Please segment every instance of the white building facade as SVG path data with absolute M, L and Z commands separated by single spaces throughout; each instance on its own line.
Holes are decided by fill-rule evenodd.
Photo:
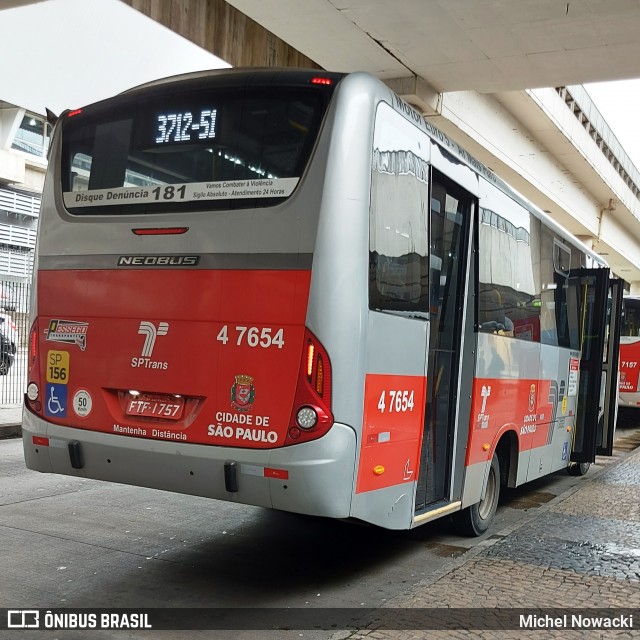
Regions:
M 47 157 L 51 128 L 43 115 L 30 112 L 18 105 L 0 101 L 0 280 L 27 284 L 31 276 L 41 196 L 47 164 Z

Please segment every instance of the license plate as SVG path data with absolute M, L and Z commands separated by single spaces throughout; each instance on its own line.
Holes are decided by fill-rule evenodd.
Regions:
M 151 395 L 143 394 L 138 396 L 127 395 L 126 402 L 125 414 L 129 416 L 161 418 L 167 420 L 179 420 L 182 416 L 184 408 L 184 398 L 166 395 Z

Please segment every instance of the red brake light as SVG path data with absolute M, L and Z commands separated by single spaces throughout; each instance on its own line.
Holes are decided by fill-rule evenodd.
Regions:
M 27 357 L 28 383 L 25 395 L 25 400 L 32 411 L 39 414 L 42 409 L 41 401 L 38 399 L 39 393 L 39 384 L 38 367 L 39 349 L 38 320 L 35 320 L 30 330 Z
M 313 372 L 315 347 L 311 341 L 308 341 L 307 348 L 307 364 L 306 368 L 308 381 L 311 381 L 312 374 Z
M 70 111 L 67 115 L 67 117 L 72 117 L 80 114 L 81 112 L 82 114 L 82 109 L 77 109 Z
M 29 343 L 29 369 L 32 368 L 36 360 L 38 353 L 38 341 L 37 320 L 32 326 L 30 334 Z
M 315 77 L 310 80 L 312 84 L 329 86 L 333 84 L 333 80 L 329 78 L 317 77 Z
M 142 228 L 132 229 L 133 233 L 140 236 L 151 235 L 177 235 L 186 233 L 190 229 L 187 227 L 168 227 L 164 228 Z

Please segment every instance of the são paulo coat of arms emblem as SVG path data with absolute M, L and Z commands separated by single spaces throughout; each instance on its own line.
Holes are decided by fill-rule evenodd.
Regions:
M 239 411 L 246 411 L 250 410 L 255 398 L 255 389 L 253 385 L 253 377 L 243 374 L 241 375 L 236 375 L 234 383 L 231 388 L 231 403 L 234 408 Z

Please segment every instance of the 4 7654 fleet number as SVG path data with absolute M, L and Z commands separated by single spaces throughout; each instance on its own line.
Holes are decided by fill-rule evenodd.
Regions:
M 414 391 L 402 390 L 383 390 L 380 396 L 377 407 L 381 413 L 399 413 L 412 412 L 414 408 Z
M 281 350 L 284 346 L 284 332 L 283 328 L 276 329 L 269 327 L 265 327 L 261 328 L 257 327 L 237 326 L 231 330 L 228 325 L 224 325 L 218 334 L 216 339 L 225 346 L 231 340 L 237 346 L 246 345 L 252 348 L 258 347 L 265 348 L 269 348 L 274 346 Z M 235 336 L 230 335 L 235 329 Z

